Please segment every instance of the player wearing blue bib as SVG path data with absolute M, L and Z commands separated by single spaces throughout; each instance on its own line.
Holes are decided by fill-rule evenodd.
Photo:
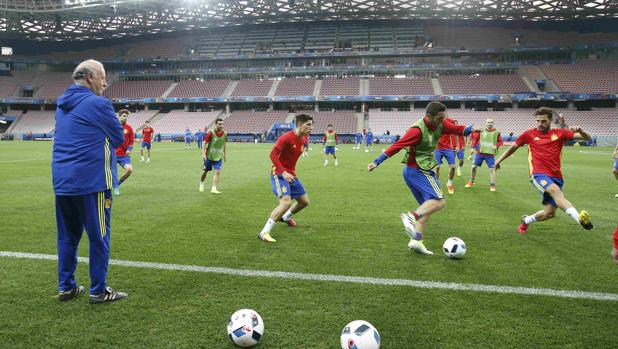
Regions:
M 186 128 L 184 137 L 185 139 L 185 148 L 186 150 L 190 149 L 190 147 L 192 140 L 192 136 L 191 132 L 189 128 Z
M 365 143 L 366 147 L 365 152 L 369 152 L 369 148 L 371 148 L 371 152 L 375 151 L 374 150 L 373 146 L 374 140 L 373 134 L 370 128 L 367 131 L 366 135 L 365 133 Z
M 363 141 L 363 135 L 360 131 L 356 133 L 355 140 L 355 145 L 352 149 L 359 150 L 361 145 Z

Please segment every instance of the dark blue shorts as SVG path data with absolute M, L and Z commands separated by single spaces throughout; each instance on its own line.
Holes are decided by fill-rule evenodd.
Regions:
M 330 154 L 335 155 L 335 146 L 325 146 L 324 151 L 326 155 Z
M 373 139 L 369 139 L 371 140 L 366 140 L 366 145 L 368 146 L 373 144 Z
M 544 174 L 533 174 L 530 180 L 532 184 L 539 192 L 542 196 L 542 204 L 545 205 L 550 204 L 555 207 L 558 207 L 556 203 L 551 196 L 546 190 L 551 184 L 556 184 L 562 191 L 563 185 L 563 179 L 559 178 L 551 177 Z
M 448 164 L 451 165 L 455 165 L 455 151 L 451 149 L 436 149 L 435 152 L 435 159 L 438 163 L 440 166 L 442 163 L 442 157 L 446 158 Z
M 203 163 L 203 170 L 206 171 L 210 171 L 214 168 L 216 170 L 220 170 L 222 166 L 223 160 L 215 161 L 209 160 L 211 159 L 206 159 Z
M 463 149 L 458 151 L 457 151 L 456 155 L 459 160 L 464 160 L 465 154 L 464 155 L 464 151 Z
M 116 161 L 120 166 L 124 168 L 127 165 L 131 165 L 131 160 L 130 156 L 117 156 Z
M 147 148 L 149 151 L 151 148 L 151 142 L 146 142 L 142 141 L 141 146 L 141 148 Z
M 493 155 L 480 154 L 476 153 L 474 161 L 474 166 L 480 167 L 484 161 L 486 162 L 489 169 L 495 168 L 494 167 L 494 165 L 495 159 Z
M 271 180 L 272 190 L 275 196 L 279 199 L 287 195 L 291 197 L 291 199 L 295 199 L 302 196 L 306 194 L 305 190 L 300 180 L 297 177 L 293 182 L 289 183 L 284 179 L 282 175 L 272 175 Z
M 357 144 L 361 144 L 362 142 L 362 138 L 356 138 L 355 143 Z
M 403 177 L 405 182 L 419 204 L 419 205 L 430 199 L 441 200 L 439 199 L 444 199 L 440 185 L 433 171 L 426 171 L 415 168 L 414 167 L 404 166 L 403 171 Z

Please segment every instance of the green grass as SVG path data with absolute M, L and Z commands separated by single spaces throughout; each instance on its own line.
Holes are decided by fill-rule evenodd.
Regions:
M 486 168 L 479 169 L 476 188 L 464 189 L 471 162 L 466 160 L 463 177 L 455 177 L 456 195 L 448 195 L 446 209 L 432 217 L 426 233 L 426 246 L 438 253 L 430 258 L 407 251 L 407 239 L 397 215 L 417 206 L 401 177 L 400 155 L 386 162 L 371 174 L 365 167 L 378 153 L 363 153 L 342 145 L 339 166 L 323 168 L 319 145 L 314 147 L 309 158 L 300 158 L 297 171 L 311 199 L 311 205 L 296 217 L 300 227 L 293 229 L 279 223 L 271 233 L 279 242 L 267 245 L 256 238 L 276 202 L 269 183 L 269 145 L 230 144 L 219 187 L 223 195 L 197 192 L 201 161 L 197 150 L 185 151 L 182 144 L 154 144 L 152 163 L 141 165 L 133 155 L 135 172 L 122 187 L 122 195 L 114 199 L 111 258 L 127 260 L 313 273 L 531 287 L 618 293 L 618 268 L 610 261 L 611 232 L 617 218 L 616 182 L 611 173 L 611 149 L 564 148 L 565 195 L 579 209 L 591 211 L 596 229 L 585 232 L 561 211 L 553 220 L 532 225 L 525 237 L 515 232 L 520 216 L 541 209 L 539 195 L 527 180 L 526 151 L 521 150 L 505 162 L 498 174 L 498 192 L 490 193 Z M 267 325 L 261 348 L 336 348 L 340 331 L 347 322 L 361 318 L 374 324 L 383 336 L 383 348 L 436 347 L 452 348 L 471 347 L 614 347 L 618 337 L 615 319 L 618 303 L 614 302 L 367 285 L 232 276 L 111 266 L 108 281 L 111 286 L 129 292 L 129 300 L 102 306 L 89 306 L 85 297 L 64 305 L 55 300 L 57 279 L 56 262 L 0 258 L 0 347 L 144 347 L 231 348 L 225 329 L 227 319 L 237 308 L 256 308 Z M 50 163 L 50 143 L 0 142 L 0 250 L 56 254 L 56 231 Z M 462 237 L 470 247 L 464 260 L 447 260 L 440 252 L 442 242 L 450 236 Z M 88 286 L 88 266 L 79 264 L 78 281 Z M 83 237 L 79 255 L 87 257 L 87 238 Z

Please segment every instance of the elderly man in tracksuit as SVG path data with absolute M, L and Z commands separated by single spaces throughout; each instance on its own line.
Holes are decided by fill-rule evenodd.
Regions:
M 115 164 L 114 149 L 123 143 L 123 129 L 110 102 L 101 95 L 107 84 L 105 80 L 105 71 L 102 64 L 93 60 L 88 60 L 79 64 L 73 73 L 74 84 L 67 89 L 57 102 L 55 133 L 52 155 L 52 175 L 55 194 L 56 215 L 58 234 L 59 301 L 67 301 L 76 297 L 85 291 L 84 286 L 78 286 L 75 279 L 78 245 L 85 229 L 90 243 L 90 303 L 105 303 L 125 298 L 128 294 L 115 291 L 106 285 L 106 278 L 109 258 L 112 197 L 112 168 Z

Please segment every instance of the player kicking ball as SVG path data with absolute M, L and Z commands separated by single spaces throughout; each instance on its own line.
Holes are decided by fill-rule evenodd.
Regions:
M 279 205 L 275 207 L 261 232 L 259 233 L 258 238 L 264 241 L 273 243 L 277 241 L 271 237 L 270 233 L 276 222 L 281 220 L 285 222 L 290 226 L 295 227 L 296 225 L 293 215 L 297 213 L 309 205 L 309 198 L 300 180 L 296 175 L 295 167 L 297 162 L 303 151 L 303 147 L 312 131 L 313 127 L 313 117 L 305 114 L 300 114 L 296 116 L 296 128 L 283 134 L 276 142 L 270 154 L 270 158 L 273 164 L 271 174 L 272 191 L 279 201 Z M 297 200 L 293 205 L 292 200 Z
M 561 209 L 571 218 L 587 230 L 593 229 L 589 213 L 584 210 L 579 212 L 574 208 L 573 204 L 566 199 L 562 190 L 564 183 L 561 170 L 561 155 L 564 142 L 568 140 L 588 140 L 592 137 L 579 127 L 572 127 L 568 129 L 551 129 L 553 111 L 549 108 L 539 108 L 535 112 L 537 127 L 526 131 L 519 136 L 513 145 L 506 150 L 495 162 L 495 168 L 500 170 L 500 164 L 522 146 L 527 144 L 529 149 L 529 164 L 530 182 L 539 192 L 542 196 L 543 209 L 531 215 L 524 215 L 517 230 L 521 234 L 525 234 L 530 224 L 551 219 L 555 216 L 557 208 Z

